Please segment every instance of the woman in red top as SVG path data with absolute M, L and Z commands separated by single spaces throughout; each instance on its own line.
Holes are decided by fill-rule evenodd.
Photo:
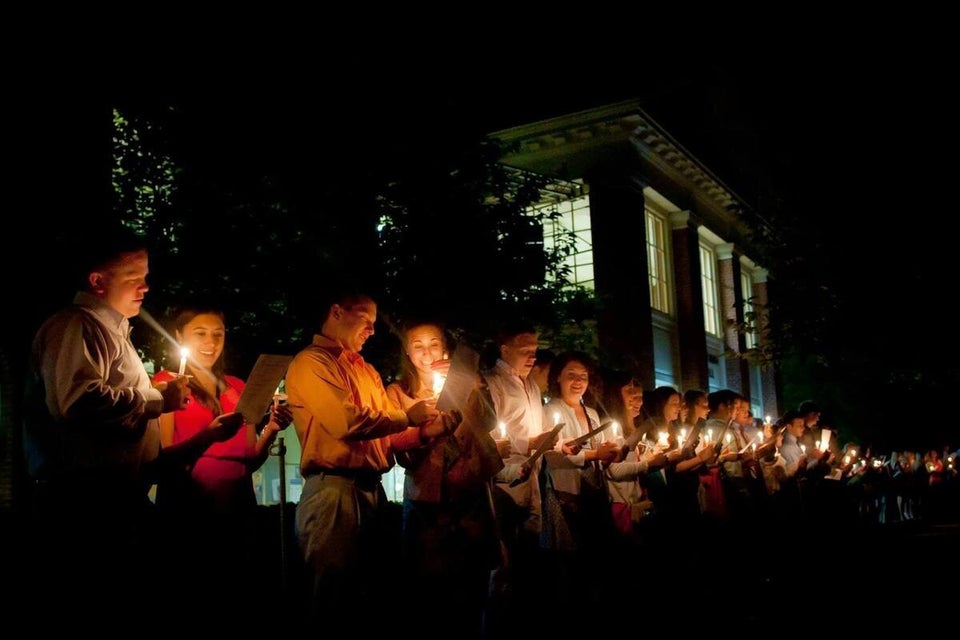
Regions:
M 170 528 L 168 539 L 174 562 L 185 562 L 188 568 L 195 569 L 197 564 L 214 565 L 215 571 L 224 577 L 223 584 L 232 588 L 241 583 L 236 577 L 227 578 L 235 568 L 244 566 L 250 557 L 257 504 L 251 475 L 266 461 L 277 433 L 290 424 L 292 415 L 288 407 L 282 405 L 272 409 L 267 423 L 258 435 L 256 425 L 246 423 L 228 440 L 211 445 L 193 464 L 161 480 L 157 488 L 157 503 Z M 160 415 L 161 445 L 167 447 L 190 438 L 209 424 L 216 415 L 234 411 L 244 387 L 244 381 L 224 372 L 225 321 L 221 310 L 190 308 L 180 311 L 172 326 L 176 342 L 190 350 L 187 365 L 189 399 L 186 408 Z M 155 382 L 174 379 L 175 373 L 163 369 L 153 377 Z

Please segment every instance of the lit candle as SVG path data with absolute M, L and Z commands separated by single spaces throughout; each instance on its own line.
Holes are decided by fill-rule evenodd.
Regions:
M 822 441 L 818 440 L 816 441 L 815 442 L 815 447 L 818 451 L 821 447 L 821 442 Z
M 189 349 L 185 347 L 181 347 L 180 351 L 181 357 L 179 365 L 179 375 L 183 376 L 185 373 L 186 366 L 189 353 Z
M 772 424 L 770 415 L 766 415 L 765 418 L 765 424 Z
M 679 433 L 678 440 L 678 446 L 682 447 L 686 438 L 686 430 L 681 428 Z
M 434 395 L 439 395 L 444 385 L 445 381 L 445 376 L 435 371 L 433 374 L 433 381 L 432 388 Z
M 712 439 L 713 435 L 713 429 L 708 429 L 706 433 L 705 440 L 708 444 Z
M 857 457 L 857 450 L 854 448 L 849 451 L 851 457 Z
M 500 439 L 506 439 L 506 427 L 505 423 L 501 421 L 498 426 L 499 429 Z
M 610 427 L 613 438 L 617 438 L 619 434 L 619 426 L 618 422 L 614 421 Z
M 556 411 L 555 411 L 553 415 L 554 419 L 554 426 L 558 425 L 559 424 L 561 420 L 561 416 L 560 412 Z
M 724 438 L 725 443 L 728 444 L 731 442 L 732 438 L 732 434 L 728 433 L 727 433 Z
M 804 444 L 800 444 L 801 451 L 804 455 L 806 452 L 806 448 Z
M 667 447 L 669 443 L 668 440 L 668 433 L 665 431 L 660 431 L 658 435 L 658 445 L 661 447 Z

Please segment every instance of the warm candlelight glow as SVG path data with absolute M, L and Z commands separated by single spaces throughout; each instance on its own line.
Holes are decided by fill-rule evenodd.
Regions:
M 766 415 L 765 418 L 765 423 L 768 424 L 772 424 L 771 417 L 770 415 Z
M 554 426 L 555 426 L 560 423 L 561 419 L 561 415 L 559 411 L 555 411 L 553 415 L 554 421 Z
M 500 437 L 500 439 L 506 439 L 506 427 L 505 423 L 501 421 L 498 426 Z
M 182 376 L 185 374 L 186 365 L 189 354 L 189 349 L 185 347 L 181 347 L 180 351 L 181 357 L 179 367 L 179 375 Z
M 660 431 L 658 434 L 658 445 L 662 447 L 667 447 L 669 443 L 668 440 L 669 436 L 667 431 Z
M 857 451 L 854 447 L 853 449 L 851 449 L 849 453 L 851 457 L 857 457 Z
M 728 444 L 731 442 L 732 438 L 732 434 L 728 433 L 727 433 L 724 438 L 725 443 Z
M 432 388 L 434 395 L 439 395 L 444 385 L 445 381 L 445 376 L 435 371 L 433 374 L 433 381 Z
M 618 422 L 614 421 L 610 427 L 612 436 L 615 438 L 618 437 L 620 427 Z
M 843 464 L 845 465 L 849 464 L 850 460 L 850 456 L 848 455 L 843 457 Z
M 815 448 L 818 450 L 820 450 L 821 446 L 821 442 L 822 441 L 819 440 L 815 441 Z
M 705 440 L 707 443 L 711 442 L 711 441 L 713 437 L 713 429 L 711 428 L 712 429 L 708 429 L 706 433 Z
M 801 452 L 805 454 L 806 452 L 806 448 L 804 444 L 800 444 Z

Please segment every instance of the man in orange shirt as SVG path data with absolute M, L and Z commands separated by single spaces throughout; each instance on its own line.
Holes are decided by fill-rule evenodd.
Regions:
M 301 472 L 305 481 L 296 512 L 296 528 L 301 551 L 314 576 L 310 618 L 320 622 L 326 615 L 377 623 L 369 614 L 371 601 L 381 587 L 387 565 L 384 509 L 388 503 L 380 481 L 382 473 L 394 466 L 393 449 L 413 447 L 445 430 L 433 400 L 421 400 L 404 411 L 389 400 L 379 374 L 359 353 L 367 339 L 373 335 L 378 305 L 367 295 L 352 292 L 333 296 L 319 335 L 295 356 L 286 374 L 286 387 L 301 448 Z M 365 614 L 365 618 L 346 617 L 352 613 Z

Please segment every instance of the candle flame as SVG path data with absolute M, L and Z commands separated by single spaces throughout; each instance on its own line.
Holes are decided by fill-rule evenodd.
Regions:
M 432 388 L 435 395 L 439 395 L 444 385 L 445 381 L 445 376 L 435 371 L 433 374 L 433 381 Z
M 506 427 L 505 423 L 501 421 L 498 426 L 500 435 L 500 439 L 506 439 Z

